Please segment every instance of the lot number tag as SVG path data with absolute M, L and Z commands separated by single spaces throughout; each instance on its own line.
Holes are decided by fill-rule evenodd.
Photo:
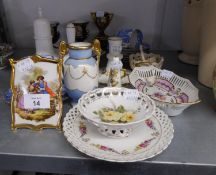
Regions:
M 33 60 L 31 58 L 28 58 L 24 59 L 20 61 L 16 64 L 17 67 L 20 72 L 25 72 L 31 70 L 33 68 L 34 64 Z
M 131 90 L 126 90 L 124 91 L 124 95 L 123 95 L 126 100 L 136 100 L 139 95 L 139 91 L 138 90 L 130 89 Z
M 46 109 L 50 108 L 50 95 L 48 94 L 25 94 L 24 97 L 24 108 L 27 109 Z
M 162 69 L 161 76 L 169 79 L 173 76 L 174 73 L 170 71 L 164 69 L 163 71 Z

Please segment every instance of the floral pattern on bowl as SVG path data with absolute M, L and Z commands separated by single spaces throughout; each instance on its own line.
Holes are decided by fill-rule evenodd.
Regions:
M 198 94 L 198 89 L 188 80 L 177 75 L 170 71 L 165 70 L 161 70 L 153 66 L 147 67 L 136 67 L 133 71 L 129 76 L 130 81 L 133 86 L 140 91 L 149 96 L 155 101 L 156 105 L 166 112 L 169 116 L 175 116 L 180 114 L 187 108 L 193 104 L 200 102 Z
M 78 106 L 79 110 L 86 119 L 97 127 L 99 131 L 104 135 L 117 138 L 120 137 L 126 137 L 130 135 L 142 122 L 151 117 L 151 116 L 155 109 L 155 104 L 153 100 L 146 95 L 138 91 L 133 89 L 121 88 L 98 88 L 83 95 L 78 102 Z M 103 108 L 107 108 L 116 109 L 116 107 L 122 105 L 127 111 L 134 112 L 135 116 L 133 121 L 126 123 L 110 123 L 102 121 L 101 118 L 94 112 L 100 110 Z

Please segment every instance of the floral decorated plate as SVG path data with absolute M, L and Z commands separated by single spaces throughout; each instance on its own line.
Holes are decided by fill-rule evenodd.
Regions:
M 159 154 L 168 147 L 173 137 L 174 131 L 172 122 L 164 112 L 157 108 L 154 113 L 152 117 L 147 120 L 134 132 L 129 137 L 120 139 L 114 139 L 104 136 L 97 131 L 96 127 L 95 127 L 85 119 L 84 119 L 76 106 L 67 113 L 63 123 L 63 128 L 64 134 L 69 143 L 74 147 L 80 151 L 92 157 L 108 161 L 119 162 L 133 162 L 147 159 L 155 156 Z
M 198 94 L 198 89 L 187 79 L 181 77 L 168 70 L 161 70 L 153 66 L 149 66 L 145 67 L 136 67 L 129 76 L 129 80 L 134 87 L 145 94 L 149 95 L 156 103 L 156 105 L 163 110 L 170 116 L 175 116 L 181 114 L 183 111 L 185 109 L 191 105 L 200 102 Z

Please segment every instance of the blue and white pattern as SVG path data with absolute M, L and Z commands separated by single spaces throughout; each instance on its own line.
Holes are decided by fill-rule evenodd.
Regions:
M 96 61 L 92 56 L 92 49 L 79 50 L 75 49 L 77 50 L 70 49 L 69 52 L 69 57 L 64 63 L 64 83 L 66 91 L 69 96 L 72 100 L 73 102 L 77 102 L 81 96 L 85 93 L 98 87 L 98 66 Z

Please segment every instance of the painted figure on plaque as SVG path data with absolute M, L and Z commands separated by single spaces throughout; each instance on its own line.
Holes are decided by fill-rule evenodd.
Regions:
M 27 74 L 23 75 L 22 79 L 24 84 L 18 84 L 16 87 L 16 93 L 17 91 L 16 99 L 17 103 L 16 112 L 21 118 L 29 120 L 34 120 L 38 122 L 49 118 L 54 115 L 55 115 L 56 111 L 55 107 L 56 103 L 56 91 L 58 86 L 57 82 L 49 81 L 50 82 L 45 81 L 45 79 L 46 71 L 39 67 L 35 67 L 32 72 L 32 74 Z M 24 95 L 27 94 L 49 94 L 50 96 L 50 108 L 45 109 L 36 109 L 38 108 L 32 109 L 26 109 L 24 105 Z

